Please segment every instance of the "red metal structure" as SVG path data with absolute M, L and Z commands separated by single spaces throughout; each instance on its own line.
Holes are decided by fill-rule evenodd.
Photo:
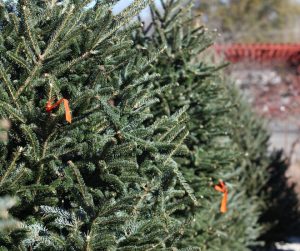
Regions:
M 295 67 L 300 73 L 300 44 L 218 44 L 214 46 L 215 51 L 216 49 L 217 54 L 225 56 L 226 60 L 235 63 L 242 61 L 253 61 L 261 63 L 273 63 L 274 61 L 286 64 L 290 67 Z

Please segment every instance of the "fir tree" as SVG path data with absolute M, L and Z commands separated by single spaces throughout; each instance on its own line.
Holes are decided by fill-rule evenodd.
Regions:
M 234 147 L 241 152 L 241 158 L 236 162 L 237 176 L 236 188 L 234 192 L 236 198 L 235 205 L 240 214 L 239 221 L 239 228 L 233 228 L 233 235 L 244 241 L 247 247 L 257 246 L 262 244 L 260 237 L 266 230 L 265 224 L 260 221 L 260 217 L 269 207 L 266 194 L 264 188 L 271 177 L 269 171 L 271 160 L 268 148 L 269 146 L 269 135 L 266 128 L 266 121 L 258 117 L 251 109 L 232 82 L 227 79 L 223 81 L 229 83 L 227 91 L 232 103 L 237 108 L 229 114 L 233 122 L 232 142 Z
M 152 23 L 136 35 L 136 46 L 146 54 L 156 50 L 162 46 L 167 48 L 165 52 L 161 54 L 153 69 L 161 74 L 161 78 L 156 83 L 157 87 L 172 83 L 179 86 L 159 96 L 161 102 L 155 109 L 156 114 L 170 114 L 183 105 L 189 105 L 188 113 L 190 118 L 188 123 L 190 132 L 187 143 L 191 155 L 180 161 L 184 173 L 195 192 L 196 196 L 200 203 L 199 208 L 192 205 L 186 207 L 178 217 L 192 217 L 193 221 L 185 233 L 178 247 L 193 247 L 197 250 L 244 250 L 248 243 L 239 222 L 245 215 L 240 213 L 235 207 L 245 202 L 238 203 L 238 199 L 233 192 L 239 189 L 237 185 L 238 181 L 237 177 L 240 170 L 235 170 L 235 164 L 239 159 L 240 155 L 236 148 L 232 146 L 233 121 L 230 116 L 231 110 L 235 109 L 232 101 L 226 94 L 226 86 L 221 84 L 222 80 L 218 75 L 218 67 L 206 64 L 200 54 L 213 43 L 211 34 L 207 33 L 203 27 L 193 27 L 194 17 L 192 11 L 193 1 L 186 1 L 184 5 L 182 1 L 161 1 L 163 12 L 153 5 L 151 9 L 152 17 Z M 229 210 L 224 216 L 219 213 L 221 195 L 214 190 L 213 184 L 217 183 L 219 179 L 225 180 L 229 189 Z M 240 229 L 239 235 L 234 235 L 235 229 Z
M 239 199 L 241 201 L 246 201 L 250 202 L 251 207 L 244 210 L 248 215 L 242 219 L 244 226 L 248 226 L 248 230 L 254 229 L 256 231 L 245 231 L 246 235 L 251 235 L 256 242 L 250 243 L 250 246 L 260 246 L 263 244 L 269 248 L 276 242 L 285 240 L 297 232 L 299 222 L 298 201 L 292 186 L 288 184 L 288 180 L 286 174 L 289 164 L 287 159 L 281 151 L 269 149 L 269 141 L 270 135 L 267 130 L 267 125 L 265 120 L 257 116 L 251 109 L 249 104 L 245 102 L 239 92 L 230 81 L 225 80 L 231 84 L 228 87 L 228 93 L 236 107 L 236 112 L 231 114 L 233 120 L 237 122 L 233 130 L 232 138 L 236 146 L 242 153 L 243 157 L 242 162 L 239 162 L 237 166 L 241 171 L 239 175 L 239 181 L 243 191 Z
M 188 126 L 190 133 L 187 143 L 191 155 L 180 161 L 184 173 L 195 192 L 196 196 L 200 203 L 200 207 L 188 206 L 177 217 L 193 217 L 193 222 L 186 230 L 179 247 L 194 247 L 201 250 L 246 250 L 251 247 L 259 244 L 259 238 L 265 231 L 264 224 L 258 220 L 267 207 L 266 201 L 267 197 L 264 191 L 267 183 L 270 178 L 269 173 L 270 157 L 268 153 L 268 141 L 269 137 L 263 124 L 242 100 L 236 89 L 226 85 L 227 80 L 220 77 L 219 68 L 206 63 L 202 52 L 213 43 L 211 34 L 205 31 L 204 27 L 194 27 L 193 1 L 161 1 L 162 11 L 153 5 L 151 9 L 152 21 L 149 26 L 143 28 L 135 37 L 136 47 L 146 54 L 150 54 L 162 46 L 168 48 L 160 56 L 154 65 L 153 71 L 160 73 L 161 77 L 155 84 L 160 87 L 170 83 L 177 84 L 177 87 L 158 96 L 161 101 L 154 111 L 156 115 L 165 114 L 170 114 L 184 105 L 189 105 L 188 113 L 190 118 Z M 220 178 L 226 182 L 229 189 L 229 210 L 224 216 L 217 213 L 220 202 L 220 194 L 214 191 L 212 184 L 217 183 Z
M 119 14 L 113 15 L 111 10 L 116 1 L 97 1 L 93 7 L 87 8 L 90 1 L 84 0 L 62 1 L 45 1 L 19 0 L 16 4 L 7 6 L 1 1 L 1 25 L 0 44 L 1 52 L 0 75 L 0 116 L 12 124 L 7 143 L 1 143 L 0 170 L 1 174 L 0 195 L 18 196 L 20 202 L 11 210 L 11 214 L 22 222 L 23 228 L 0 234 L 0 250 L 167 250 L 175 245 L 185 221 L 175 217 L 177 211 L 184 208 L 185 203 L 198 204 L 175 159 L 187 154 L 188 150 L 183 143 L 187 135 L 185 107 L 175 110 L 167 116 L 154 116 L 150 109 L 160 100 L 156 97 L 171 86 L 156 87 L 151 83 L 160 76 L 149 71 L 152 63 L 156 60 L 158 51 L 145 58 L 135 52 L 129 34 L 138 24 L 129 22 L 148 2 L 136 1 Z

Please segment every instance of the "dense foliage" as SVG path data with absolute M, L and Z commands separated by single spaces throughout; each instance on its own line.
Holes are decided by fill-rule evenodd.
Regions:
M 2 125 L 0 129 L 0 196 L 7 196 L 0 203 L 1 224 L 8 224 L 0 232 L 0 246 L 1 250 L 187 250 L 244 250 L 257 244 L 258 237 L 264 232 L 261 216 L 266 204 L 270 160 L 267 151 L 268 136 L 262 124 L 242 101 L 236 90 L 225 85 L 219 71 L 223 67 L 206 62 L 203 52 L 212 44 L 212 35 L 202 27 L 194 27 L 193 1 L 161 1 L 162 10 L 151 4 L 151 23 L 143 27 L 133 19 L 149 2 L 145 0 L 137 0 L 118 14 L 113 14 L 112 9 L 118 1 L 100 0 L 91 5 L 89 0 L 51 1 L 20 0 L 15 2 L 0 2 L 0 117 Z M 228 210 L 225 214 L 219 211 L 222 195 L 214 189 L 214 185 L 225 180 L 229 193 Z
M 155 57 L 131 57 L 134 53 L 129 35 L 137 25 L 125 26 L 148 2 L 136 1 L 121 13 L 113 16 L 111 10 L 114 1 L 99 1 L 91 8 L 85 8 L 89 1 L 37 1 L 21 0 L 7 8 L 1 1 L 1 31 L 0 40 L 1 56 L 0 73 L 1 85 L 0 97 L 1 117 L 9 120 L 12 125 L 8 135 L 8 142 L 0 144 L 1 153 L 0 166 L 1 175 L 0 194 L 18 196 L 19 202 L 11 211 L 12 215 L 22 221 L 23 227 L 0 235 L 1 250 L 134 250 L 165 250 L 174 243 L 174 238 L 179 234 L 183 223 L 172 216 L 183 205 L 183 194 L 189 194 L 189 200 L 196 201 L 177 164 L 172 158 L 188 153 L 183 142 L 188 133 L 184 122 L 186 118 L 184 107 L 169 117 L 154 117 L 149 108 L 158 100 L 155 96 L 163 90 L 150 83 L 159 76 L 147 71 Z M 63 105 L 55 107 L 50 104 L 63 98 L 71 109 L 72 123 L 65 121 L 65 111 Z
M 270 186 L 274 185 L 274 173 L 278 173 L 274 164 L 283 162 L 279 159 L 273 161 L 268 149 L 269 134 L 266 130 L 265 122 L 256 116 L 249 106 L 242 98 L 233 84 L 227 85 L 228 80 L 220 77 L 219 68 L 207 62 L 204 51 L 212 44 L 212 33 L 208 32 L 203 26 L 195 27 L 195 19 L 193 11 L 193 1 L 161 1 L 162 11 L 153 4 L 151 10 L 152 22 L 141 30 L 135 37 L 136 45 L 144 54 L 149 55 L 163 46 L 167 49 L 160 55 L 153 68 L 153 72 L 159 72 L 161 76 L 156 82 L 157 86 L 161 87 L 171 83 L 178 86 L 171 90 L 159 95 L 160 102 L 154 109 L 156 115 L 164 114 L 169 115 L 184 105 L 189 105 L 188 113 L 189 117 L 188 129 L 190 133 L 186 142 L 191 154 L 184 160 L 180 162 L 184 173 L 195 192 L 196 197 L 200 202 L 200 207 L 188 206 L 181 212 L 180 217 L 193 217 L 194 220 L 186 231 L 179 246 L 186 247 L 193 246 L 202 250 L 242 250 L 258 245 L 260 240 L 265 240 L 264 235 L 269 234 L 269 225 L 275 225 L 268 216 L 269 204 L 274 200 L 275 194 L 269 194 Z M 213 190 L 212 184 L 216 184 L 220 178 L 224 180 L 229 188 L 229 209 L 225 216 L 217 213 L 221 195 Z M 284 176 L 287 165 L 283 163 L 280 174 L 277 179 L 282 185 L 286 180 Z M 287 204 L 294 207 L 295 201 L 288 200 Z M 273 203 L 272 210 L 278 210 L 278 204 Z

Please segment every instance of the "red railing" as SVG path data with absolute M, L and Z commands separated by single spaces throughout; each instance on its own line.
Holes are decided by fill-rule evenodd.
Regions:
M 300 44 L 217 44 L 213 46 L 218 55 L 224 55 L 225 59 L 233 63 L 236 63 L 242 61 L 253 61 L 262 63 L 265 62 L 275 61 L 279 62 L 286 63 L 291 66 L 296 66 L 297 68 L 300 64 Z

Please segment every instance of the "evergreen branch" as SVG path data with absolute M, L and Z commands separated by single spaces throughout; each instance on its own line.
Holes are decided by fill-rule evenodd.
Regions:
M 21 113 L 20 115 L 20 111 L 13 108 L 12 106 L 5 102 L 0 101 L 0 108 L 3 108 L 1 109 L 6 110 L 6 112 L 14 118 L 22 123 L 26 124 L 25 123 L 25 117 L 24 119 Z
M 101 122 L 94 126 L 92 130 L 97 133 L 99 134 L 105 130 L 109 127 L 109 122 L 107 120 L 103 120 L 105 121 Z
M 195 198 L 194 192 L 193 190 L 185 179 L 183 175 L 179 170 L 177 165 L 175 162 L 174 168 L 174 172 L 176 175 L 180 183 L 183 187 L 184 189 L 187 193 L 190 198 L 193 202 L 195 206 L 199 206 L 199 204 L 196 197 Z
M 60 228 L 67 227 L 74 227 L 76 224 L 76 217 L 72 214 L 67 211 L 57 207 L 46 206 L 42 205 L 40 208 L 44 215 L 47 216 L 49 215 L 57 217 L 56 221 L 54 222 L 60 222 Z
M 16 103 L 15 90 L 13 86 L 13 84 L 6 73 L 5 69 L 4 68 L 2 63 L 0 61 L 0 78 L 2 79 L 8 90 L 10 95 L 15 103 Z
M 100 224 L 101 224 L 101 217 L 103 217 L 107 215 L 114 215 L 114 212 L 116 212 L 119 210 L 124 209 L 126 210 L 129 206 L 129 204 L 137 198 L 134 197 L 126 197 L 119 200 L 118 201 L 111 205 L 111 204 L 103 208 L 100 209 L 102 210 L 98 210 L 97 214 L 92 221 L 90 228 L 89 236 L 92 238 L 94 235 L 94 231 L 96 231 L 96 226 Z M 85 251 L 89 250 L 90 249 L 85 249 Z
M 170 91 L 174 88 L 179 86 L 179 84 L 177 83 L 170 83 L 172 84 L 168 84 L 161 87 L 156 88 L 153 92 L 153 96 L 155 94 L 161 95 L 162 96 L 164 92 L 169 90 Z
M 128 138 L 129 139 L 134 140 L 138 145 L 143 147 L 143 149 L 146 149 L 150 151 L 151 152 L 157 152 L 157 150 L 154 144 L 153 143 L 146 140 L 144 140 L 129 133 L 123 132 L 122 134 L 123 136 Z
M 177 26 L 182 27 L 190 27 L 191 21 L 192 19 L 197 17 L 191 17 L 190 13 L 192 8 L 193 8 L 194 2 L 194 0 L 188 0 L 187 2 L 186 0 L 183 7 L 181 1 L 177 1 L 172 7 L 172 11 L 166 15 L 164 20 L 165 26 L 166 27 L 168 27 L 170 25 L 172 27 L 171 23 L 177 23 Z M 176 20 L 180 20 L 179 22 Z
M 144 190 L 143 194 L 142 194 L 136 204 L 133 208 L 132 213 L 132 215 L 134 215 L 133 221 L 135 222 L 137 220 L 139 213 L 139 208 L 141 208 L 142 202 L 143 202 L 150 192 L 151 191 L 150 187 L 149 187 L 145 185 L 143 188 Z
M 115 33 L 118 30 L 122 27 L 127 25 L 132 18 L 137 15 L 138 15 L 139 12 L 148 5 L 150 1 L 148 0 L 135 0 L 131 5 L 120 14 L 115 18 L 117 18 L 122 21 L 117 21 L 117 25 L 114 27 L 109 30 L 111 31 L 109 31 L 103 35 L 101 34 L 98 38 L 94 39 L 96 40 L 92 47 L 91 46 L 91 50 L 93 50 L 100 44 L 105 40 Z
M 111 185 L 113 185 L 115 190 L 117 191 L 121 194 L 125 194 L 126 190 L 125 192 L 125 185 L 120 179 L 117 175 L 111 174 L 104 174 L 102 178 L 103 178 L 103 180 Z
M 52 74 L 58 76 L 60 75 L 71 68 L 72 67 L 83 60 L 87 58 L 92 54 L 90 53 L 92 52 L 88 51 L 86 52 L 85 52 L 80 56 L 76 58 L 75 58 L 68 62 L 62 65 L 59 70 L 54 70 Z
M 93 90 L 88 90 L 84 92 L 79 96 L 77 96 L 75 101 L 73 103 L 73 107 L 78 107 L 78 108 L 82 106 L 84 104 L 90 103 L 89 101 L 92 99 L 97 99 L 94 95 L 95 91 Z M 102 121 L 101 123 L 103 123 Z M 111 91 L 112 93 L 112 90 Z
M 114 160 L 108 163 L 109 170 L 120 169 L 125 168 L 132 170 L 137 170 L 138 168 L 137 163 L 134 161 L 127 160 L 125 159 L 120 159 L 122 160 L 116 159 L 118 160 Z
M 78 63 L 83 60 L 94 54 L 94 51 L 98 45 L 111 36 L 122 27 L 124 26 L 136 15 L 147 5 L 149 1 L 147 0 L 146 1 L 142 0 L 136 0 L 134 3 L 121 14 L 118 17 L 123 20 L 118 22 L 118 24 L 103 35 L 101 31 L 99 36 L 96 38 L 94 43 L 89 50 L 85 52 L 80 56 L 70 61 L 58 70 L 54 72 L 54 75 L 59 75 Z
M 38 160 L 40 156 L 39 155 L 39 142 L 36 136 L 29 126 L 22 124 L 20 127 L 24 133 L 26 137 L 30 142 L 31 144 L 31 148 L 33 149 L 33 153 L 36 160 Z
M 44 167 L 44 163 L 43 162 L 46 157 L 45 158 L 46 154 L 46 153 L 50 139 L 57 133 L 57 130 L 54 130 L 47 138 L 44 143 L 43 146 L 42 151 L 42 155 L 39 161 L 40 161 L 41 165 L 40 165 L 38 173 L 37 178 L 36 184 L 39 184 L 42 177 Z
M 128 48 L 132 46 L 133 44 L 133 42 L 129 40 L 129 41 L 126 42 L 121 40 L 119 41 L 114 45 L 107 49 L 101 56 L 104 58 L 112 54 L 114 54 L 116 55 L 122 51 L 123 51 Z
M 27 238 L 23 239 L 22 242 L 22 246 L 23 246 L 22 250 L 33 250 L 40 249 L 41 245 L 42 246 L 50 247 L 53 250 L 59 250 L 60 248 L 58 249 L 56 248 L 58 243 L 62 243 L 61 239 L 49 233 L 47 228 L 45 227 L 40 223 L 35 223 L 30 225 L 22 224 L 22 228 L 27 232 Z
M 36 63 L 34 68 L 31 72 L 31 73 L 25 81 L 23 85 L 19 88 L 17 92 L 16 97 L 18 97 L 31 82 L 42 66 L 43 61 L 45 60 L 52 48 L 55 43 L 55 41 L 58 37 L 63 29 L 64 25 L 65 26 L 68 19 L 71 15 L 69 14 L 71 14 L 73 10 L 72 7 L 66 18 L 62 23 L 61 25 L 55 33 L 54 37 L 51 40 L 49 45 L 47 46 L 43 55 L 40 54 L 40 49 L 38 54 L 38 60 Z M 83 55 L 84 57 L 82 58 L 84 58 L 88 55 Z M 24 5 L 23 9 L 25 7 Z M 27 0 L 23 0 L 25 1 Z
M 172 57 L 172 53 L 171 49 L 172 51 L 171 47 L 168 46 L 168 43 L 166 35 L 163 29 L 158 25 L 156 27 L 157 31 L 160 36 L 160 38 L 162 41 L 161 43 L 165 46 L 166 50 L 166 52 L 170 58 Z
M 10 17 L 11 17 L 10 20 L 12 20 L 13 25 L 15 34 L 18 34 L 19 32 L 19 20 L 17 16 L 13 13 L 9 13 Z
M 113 107 L 108 105 L 106 99 L 104 102 L 103 98 L 101 98 L 97 97 L 97 98 L 100 102 L 100 107 L 101 105 L 102 110 L 107 116 L 109 118 L 107 118 L 114 126 L 116 131 L 118 131 L 119 130 L 121 126 L 120 121 L 120 114 L 116 113 L 117 112 L 116 108 L 114 111 Z
M 168 136 L 168 142 L 171 143 L 176 137 L 178 135 L 183 131 L 187 128 L 186 127 L 180 125 L 183 123 L 183 119 L 180 120 L 180 119 L 186 112 L 188 108 L 188 106 L 184 106 L 175 113 L 172 115 L 171 119 L 181 123 L 178 124 L 174 123 L 174 126 L 173 126 L 160 136 L 159 141 L 167 140 L 166 139 Z M 160 120 L 158 120 L 156 124 L 153 125 L 156 127 L 160 125 Z
M 22 13 L 23 15 L 26 32 L 27 35 L 31 44 L 32 48 L 33 48 L 36 55 L 37 56 L 39 56 L 41 52 L 37 41 L 36 40 L 33 33 L 32 32 L 31 23 L 29 19 L 29 17 L 32 17 L 32 15 L 29 8 L 27 1 L 28 0 L 22 0 L 23 3 L 21 7 Z
M 48 191 L 55 192 L 55 190 L 52 186 L 48 185 L 32 184 L 33 185 L 22 186 L 22 188 L 18 189 L 17 192 L 18 193 L 26 191 L 28 192 L 29 191 L 37 192 L 38 191 Z M 35 192 L 34 194 L 36 194 Z
M 163 141 L 167 140 L 167 142 L 171 143 L 175 138 L 175 137 L 186 129 L 185 127 L 180 125 L 174 124 L 174 126 L 169 129 L 171 130 L 166 131 L 166 133 L 161 135 L 161 138 L 160 136 L 159 141 L 163 142 Z
M 168 165 L 166 164 L 172 163 L 172 166 L 174 166 L 174 172 L 176 175 L 179 181 L 195 205 L 198 206 L 198 202 L 194 194 L 192 189 L 187 182 L 182 174 L 179 170 L 176 162 L 173 162 L 175 161 L 171 159 L 172 157 L 176 152 L 182 144 L 186 137 L 187 137 L 189 133 L 190 132 L 186 131 L 180 136 L 178 143 L 177 141 L 176 144 L 172 151 L 168 154 L 168 156 L 166 159 L 163 163 L 163 165 Z
M 177 111 L 172 115 L 172 119 L 176 119 L 177 120 L 181 118 L 181 116 L 182 118 L 184 114 L 188 111 L 189 107 L 190 106 L 186 105 L 184 106 Z
M 67 42 L 65 40 L 67 39 L 70 32 L 74 31 L 75 30 L 73 29 L 78 27 L 78 23 L 82 18 L 82 17 L 84 14 L 84 12 L 81 12 L 79 16 L 78 14 L 78 18 L 77 16 L 74 22 L 73 20 L 71 27 L 70 25 L 64 36 L 63 42 Z M 74 32 L 73 33 L 74 35 Z M 64 45 L 63 46 L 64 48 Z
M 128 85 L 124 88 L 124 91 L 128 92 L 132 90 L 131 89 L 135 88 L 142 85 L 146 83 L 153 82 L 159 79 L 160 75 L 161 74 L 152 74 L 151 75 L 147 74 L 143 76 L 142 77 L 135 80 L 134 80 L 132 84 Z
M 54 35 L 52 36 L 50 41 L 43 53 L 40 57 L 41 57 L 45 60 L 53 48 L 55 44 L 57 39 L 58 39 L 68 22 L 70 17 L 71 17 L 73 13 L 74 7 L 75 6 L 71 5 L 70 9 L 67 13 L 66 16 L 61 23 L 61 24 L 54 33 Z M 70 33 L 70 30 L 69 31 Z
M 146 249 L 145 251 L 158 250 L 159 250 L 158 247 L 161 246 L 162 246 L 163 249 L 160 250 L 164 250 L 165 248 L 165 244 L 167 241 L 168 240 L 173 237 L 173 234 L 170 234 L 165 237 L 165 238 L 161 240 L 157 243 Z
M 180 137 L 178 142 L 176 142 L 176 144 L 172 151 L 168 154 L 168 156 L 163 163 L 163 165 L 165 165 L 170 161 L 172 157 L 180 147 L 184 141 L 187 136 L 188 136 L 189 132 L 186 130 Z
M 84 199 L 85 198 L 87 197 L 87 192 L 85 183 L 82 176 L 81 175 L 81 174 L 77 167 L 72 161 L 68 161 L 69 167 L 70 165 L 76 178 L 79 185 L 80 191 Z
M 41 57 L 38 62 L 36 64 L 34 68 L 31 72 L 31 73 L 27 78 L 24 83 L 18 90 L 16 94 L 16 97 L 17 99 L 24 90 L 31 82 L 40 69 L 42 65 L 42 62 Z
M 155 3 L 151 3 L 150 5 L 150 9 L 152 13 L 152 21 L 155 21 L 153 20 L 158 19 L 162 24 L 164 20 L 163 14 L 164 15 L 166 15 L 167 11 L 166 13 L 167 9 L 163 8 L 163 13 L 159 13 L 161 12 L 159 11 L 156 4 Z M 164 5 L 161 6 L 164 7 Z
M 160 100 L 157 98 L 146 98 L 142 99 L 136 103 L 134 104 L 133 108 L 137 110 L 133 111 L 136 113 L 142 111 L 140 110 L 145 109 L 149 107 L 153 107 L 153 104 L 155 104 L 159 102 Z
M 115 146 L 111 149 L 108 151 L 108 155 L 112 157 L 113 158 L 117 158 L 121 156 L 127 156 L 131 154 L 136 148 L 136 143 L 134 142 L 125 142 L 127 143 L 120 144 Z
M 144 101 L 144 100 L 150 96 L 152 96 L 152 93 L 151 95 L 149 89 L 142 89 L 138 91 L 128 99 L 127 103 L 131 103 L 133 108 L 136 109 L 139 107 L 139 103 Z
M 22 42 L 21 42 L 23 46 L 24 51 L 25 55 L 26 53 L 27 59 L 30 59 L 32 63 L 36 64 L 37 63 L 36 58 L 34 53 L 28 45 L 24 36 L 21 37 Z
M 13 186 L 17 184 L 21 184 L 18 182 L 21 182 L 21 178 L 25 177 L 23 176 L 26 175 L 26 172 L 29 172 L 29 169 L 25 168 L 27 167 L 22 166 L 20 171 L 20 169 L 18 169 L 18 173 L 17 174 L 14 178 L 11 184 L 11 186 Z
M 139 74 L 138 73 L 142 74 L 146 71 L 151 67 L 152 67 L 151 64 L 158 60 L 158 59 L 168 47 L 167 45 L 162 45 L 158 50 L 151 54 L 151 56 L 143 63 L 138 66 L 137 67 L 136 71 L 134 71 L 135 74 Z
M 17 151 L 18 152 L 15 152 L 13 159 L 11 163 L 2 177 L 0 177 L 0 186 L 2 186 L 6 179 L 13 171 L 16 167 L 16 162 L 20 156 L 23 150 L 24 149 L 20 147 Z
M 133 17 L 139 13 L 139 12 L 152 2 L 154 1 L 152 0 L 134 0 L 134 2 L 130 5 L 117 16 L 119 19 L 119 17 L 124 19 L 125 18 L 129 16 Z M 133 14 L 136 13 L 138 13 L 137 14 Z
M 58 160 L 59 158 L 60 157 L 54 154 L 48 154 L 48 155 L 40 159 L 38 162 L 41 166 L 40 170 L 43 170 L 44 166 L 44 164 L 51 161 L 52 160 Z M 37 183 L 39 183 L 41 176 L 37 176 L 40 178 L 37 181 Z
M 53 98 L 53 96 L 57 95 L 56 96 L 57 98 L 61 97 L 60 90 L 60 89 L 57 84 L 58 81 L 56 77 L 51 74 L 47 74 L 49 73 L 43 75 L 47 78 L 49 78 L 49 89 L 48 94 L 49 92 L 48 99 L 49 100 Z M 54 95 L 52 92 L 53 89 Z
M 18 65 L 23 68 L 28 72 L 30 72 L 29 66 L 28 66 L 26 61 L 19 56 L 9 51 L 6 53 L 11 60 L 12 60 Z

